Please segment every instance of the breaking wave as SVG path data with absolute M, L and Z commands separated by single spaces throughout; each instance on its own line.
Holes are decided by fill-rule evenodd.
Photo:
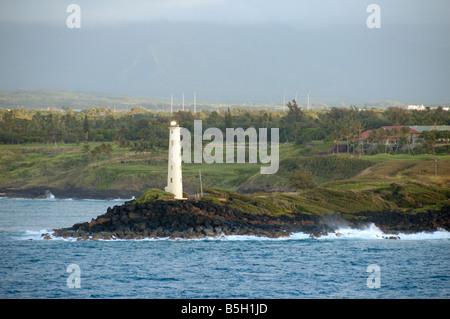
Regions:
M 308 239 L 323 240 L 339 240 L 352 239 L 375 240 L 397 239 L 398 240 L 422 240 L 445 239 L 450 239 L 450 232 L 442 229 L 432 232 L 425 232 L 410 234 L 401 233 L 397 234 L 386 234 L 373 224 L 371 224 L 366 228 L 361 229 L 349 228 L 351 227 L 341 228 L 334 232 L 323 234 L 316 236 L 301 232 L 295 233 L 291 233 L 288 237 L 270 238 L 253 236 L 237 235 L 222 236 L 206 239 L 231 240 L 304 240 Z
M 381 239 L 413 240 L 420 240 L 443 239 L 450 239 L 450 232 L 443 229 L 438 230 L 433 232 L 425 232 L 406 234 L 407 233 L 389 234 L 385 233 L 372 223 L 367 227 L 362 229 L 358 229 L 347 227 L 343 227 L 332 233 L 327 234 L 316 238 L 319 239 Z
M 50 199 L 51 200 L 55 199 L 55 197 L 51 192 L 47 190 L 46 192 L 45 190 L 45 195 L 46 199 Z
M 251 235 L 222 235 L 218 236 L 192 239 L 174 238 L 165 237 L 157 238 L 131 239 L 137 241 L 163 241 L 161 240 L 175 241 L 256 241 L 270 240 L 275 241 L 302 240 L 392 240 L 427 240 L 450 239 L 450 232 L 442 229 L 432 232 L 424 232 L 409 234 L 404 233 L 392 234 L 386 234 L 373 224 L 363 229 L 347 228 L 341 228 L 334 232 L 317 235 L 312 235 L 302 232 L 292 233 L 288 236 L 275 238 L 262 237 Z M 76 238 L 62 238 L 53 236 L 51 231 L 43 229 L 38 231 L 34 230 L 25 230 L 14 236 L 19 239 L 30 240 L 44 240 L 46 236 L 52 239 L 68 241 L 76 241 Z M 99 239 L 99 241 L 129 241 L 129 239 L 122 239 L 114 238 L 110 240 Z

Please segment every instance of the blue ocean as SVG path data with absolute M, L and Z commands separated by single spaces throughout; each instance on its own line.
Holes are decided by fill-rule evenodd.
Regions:
M 284 299 L 321 298 L 346 299 L 407 298 L 430 299 L 450 297 L 450 233 L 442 230 L 433 233 L 399 234 L 400 240 L 388 239 L 374 224 L 363 230 L 343 228 L 337 232 L 320 238 L 310 238 L 307 234 L 297 233 L 287 238 L 271 239 L 246 236 L 228 236 L 193 240 L 155 239 L 138 240 L 82 241 L 59 239 L 44 240 L 41 235 L 55 229 L 90 220 L 105 212 L 108 207 L 121 204 L 126 200 L 60 200 L 51 197 L 47 199 L 20 199 L 0 198 L 0 299 L 57 298 L 145 298 L 149 299 L 238 298 Z

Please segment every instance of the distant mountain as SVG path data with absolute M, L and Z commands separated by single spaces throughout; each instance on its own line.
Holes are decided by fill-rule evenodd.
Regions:
M 192 104 L 193 92 L 197 92 L 197 101 L 250 102 L 281 103 L 284 89 L 289 101 L 298 89 L 300 103 L 306 103 L 306 90 L 311 89 L 311 101 L 331 103 L 361 104 L 376 100 L 397 100 L 407 103 L 437 103 L 450 100 L 448 85 L 450 81 L 450 48 L 446 46 L 424 45 L 397 37 L 395 30 L 383 29 L 300 30 L 284 26 L 224 26 L 209 24 L 154 22 L 155 23 L 96 28 L 67 29 L 64 25 L 57 27 L 28 25 L 0 26 L 0 90 L 31 89 L 53 89 L 71 91 L 102 92 L 121 95 L 143 96 L 159 99 L 169 99 L 172 92 L 177 103 L 181 101 L 181 93 L 185 92 L 185 101 Z M 425 37 L 431 30 L 419 30 L 418 39 Z
M 67 109 L 71 108 L 76 111 L 98 107 L 104 107 L 117 110 L 129 110 L 134 107 L 142 107 L 150 110 L 159 111 L 168 111 L 168 106 L 167 101 L 160 101 L 155 99 L 102 93 L 90 92 L 75 92 L 56 90 L 31 90 L 19 89 L 12 91 L 0 91 L 0 108 L 10 109 L 11 108 L 15 109 L 23 107 L 26 109 Z

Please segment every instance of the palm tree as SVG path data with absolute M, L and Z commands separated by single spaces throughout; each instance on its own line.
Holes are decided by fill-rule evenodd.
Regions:
M 413 148 L 411 146 L 411 132 L 409 127 L 404 127 L 404 128 L 406 132 L 406 139 L 408 147 L 408 154 L 411 149 L 412 154 L 415 155 Z
M 329 122 L 331 127 L 335 128 L 334 129 L 334 131 L 331 135 L 332 139 L 335 143 L 337 151 L 337 154 L 339 154 L 339 146 L 338 144 L 340 140 L 341 135 L 340 134 L 342 126 L 340 121 L 338 119 L 332 118 L 331 118 Z
M 399 145 L 399 132 L 397 128 L 394 128 L 390 130 L 391 132 L 391 138 L 394 139 L 395 137 L 395 141 L 396 147 L 395 153 L 396 155 Z
M 347 127 L 343 127 L 339 132 L 340 135 L 346 139 L 347 147 L 347 155 L 349 152 L 349 141 L 352 134 L 350 129 Z
M 395 135 L 394 134 L 394 129 L 386 129 L 385 132 L 386 141 L 385 146 L 385 152 L 387 155 L 387 147 L 389 146 L 390 154 L 392 149 L 391 142 L 391 138 L 392 140 Z
M 366 127 L 366 125 L 361 123 L 362 122 L 356 122 L 356 130 L 358 133 L 358 135 L 359 145 L 361 149 L 359 153 L 361 157 L 362 156 L 364 155 L 364 142 L 361 137 L 363 131 Z
M 376 130 L 376 142 L 379 143 L 384 143 L 385 145 L 385 153 L 387 153 L 387 151 L 386 138 L 387 134 L 384 129 L 380 129 Z
M 336 151 L 337 154 L 339 154 L 339 144 L 338 146 L 339 138 L 339 133 L 335 131 L 331 135 L 332 139 L 335 143 Z
M 403 126 L 400 130 L 399 135 L 400 133 L 400 138 L 405 140 L 408 147 L 407 146 L 408 152 L 408 154 L 410 154 L 409 139 L 409 135 L 410 131 L 409 127 Z

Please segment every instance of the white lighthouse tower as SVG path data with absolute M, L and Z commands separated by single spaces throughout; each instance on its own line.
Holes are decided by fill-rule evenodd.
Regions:
M 165 191 L 175 194 L 175 199 L 183 199 L 182 176 L 182 170 L 181 147 L 181 138 L 180 131 L 181 129 L 175 121 L 171 121 L 169 129 L 170 130 L 169 145 L 168 175 L 167 187 L 165 187 Z

